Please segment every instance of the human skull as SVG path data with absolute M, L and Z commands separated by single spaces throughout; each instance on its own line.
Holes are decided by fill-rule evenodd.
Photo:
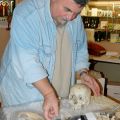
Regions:
M 91 92 L 90 87 L 89 89 L 86 85 L 82 84 L 75 84 L 75 85 L 71 87 L 69 97 L 69 102 L 73 108 L 74 109 L 79 109 L 82 107 L 80 106 L 87 105 L 90 103 Z
M 117 111 L 115 114 L 116 118 L 119 120 L 120 120 L 120 111 Z

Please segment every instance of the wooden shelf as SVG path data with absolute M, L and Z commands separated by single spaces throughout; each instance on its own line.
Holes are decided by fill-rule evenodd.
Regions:
M 115 0 L 106 0 L 108 1 L 102 0 L 91 0 L 89 3 L 88 1 L 89 11 L 91 13 L 92 8 L 97 8 L 98 12 L 97 10 L 98 13 L 97 14 L 99 13 L 100 16 L 97 17 L 100 17 L 102 19 L 120 19 L 120 1 L 118 0 L 113 1 Z M 119 20 L 118 23 L 120 22 Z M 109 12 L 111 13 L 108 13 Z

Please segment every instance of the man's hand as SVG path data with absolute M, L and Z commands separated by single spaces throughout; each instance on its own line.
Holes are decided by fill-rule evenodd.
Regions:
M 59 102 L 56 94 L 54 90 L 49 82 L 48 78 L 47 77 L 41 80 L 38 80 L 38 81 L 32 84 L 41 92 L 44 97 L 44 102 L 43 106 L 44 116 L 46 120 L 51 120 L 56 116 L 58 115 L 59 109 Z
M 46 120 L 51 120 L 55 117 L 58 116 L 59 107 L 59 103 L 58 99 L 55 94 L 55 93 L 52 92 L 48 94 L 44 97 L 44 102 L 43 106 L 44 114 Z
M 90 75 L 86 73 L 85 73 L 81 76 L 82 80 L 83 78 L 82 83 L 86 85 L 90 88 L 91 88 L 92 92 L 93 90 L 94 95 L 99 96 L 100 94 L 100 88 L 94 77 L 93 77 Z

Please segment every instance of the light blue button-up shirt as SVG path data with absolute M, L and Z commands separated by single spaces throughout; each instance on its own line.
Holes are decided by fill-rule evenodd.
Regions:
M 3 57 L 1 61 L 0 70 L 0 93 L 2 97 L 4 106 L 16 105 L 35 101 L 43 100 L 42 94 L 31 84 L 33 83 L 44 78 L 48 76 L 49 80 L 51 80 L 53 74 L 55 62 L 56 40 L 56 27 L 50 13 L 50 0 L 25 0 L 15 8 L 13 17 L 11 25 L 10 39 L 5 50 Z M 88 57 L 87 44 L 86 35 L 84 31 L 84 27 L 80 16 L 78 16 L 75 20 L 71 21 L 67 24 L 67 27 L 71 41 L 72 45 L 72 73 L 71 84 L 72 86 L 75 82 L 74 77 L 75 79 L 75 71 L 77 71 L 83 68 L 88 68 L 89 66 Z

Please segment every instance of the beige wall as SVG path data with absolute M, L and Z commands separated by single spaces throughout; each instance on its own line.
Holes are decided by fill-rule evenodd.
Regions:
M 4 49 L 6 45 L 9 38 L 9 31 L 4 28 L 0 28 L 0 60 L 3 54 L 4 50 Z
M 114 63 L 102 62 L 98 61 L 95 66 L 94 68 L 95 70 L 103 72 L 106 78 L 110 81 L 116 82 L 120 82 L 120 63 L 118 64 Z M 102 42 L 97 42 L 97 44 L 102 45 L 107 51 L 118 52 L 120 56 L 120 44 L 116 43 L 111 43 L 107 41 L 100 41 Z
M 94 68 L 95 70 L 103 72 L 105 76 L 109 81 L 116 82 L 120 82 L 120 64 L 109 63 L 101 62 L 97 62 Z

